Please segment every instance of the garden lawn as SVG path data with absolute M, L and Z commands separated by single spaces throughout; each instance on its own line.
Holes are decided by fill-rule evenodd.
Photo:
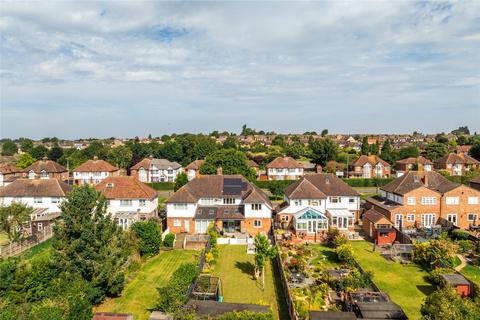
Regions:
M 459 271 L 466 277 L 480 286 L 480 267 L 475 266 L 470 264 L 467 264 L 464 268 Z
M 328 268 L 332 268 L 339 267 L 341 264 L 338 260 L 335 250 L 335 249 L 322 245 L 311 245 L 310 248 L 311 248 L 316 252 L 318 256 L 310 261 L 309 265 L 315 266 L 320 263 L 320 265 L 325 267 Z
M 50 255 L 52 247 L 52 243 L 53 239 L 51 238 L 25 251 L 19 255 L 19 258 L 26 260 L 32 259 L 35 256 L 46 255 Z
M 364 270 L 373 272 L 373 280 L 381 290 L 387 292 L 394 302 L 400 305 L 410 319 L 421 319 L 420 308 L 426 296 L 433 292 L 435 287 L 427 281 L 428 272 L 414 264 L 405 265 L 384 259 L 378 252 L 372 252 L 372 244 L 365 241 L 351 241 L 355 258 Z
M 0 246 L 3 245 L 5 245 L 9 243 L 9 241 L 7 233 L 3 232 L 0 232 Z
M 158 294 L 156 288 L 165 285 L 170 278 L 173 272 L 183 263 L 198 263 L 198 252 L 187 250 L 173 250 L 163 252 L 147 261 L 134 276 L 134 277 L 125 287 L 120 297 L 106 300 L 104 303 L 93 309 L 96 312 L 132 313 L 135 320 L 147 320 L 151 313 L 150 309 L 155 307 L 158 298 Z
M 246 246 L 240 245 L 219 245 L 219 256 L 211 274 L 220 277 L 223 288 L 224 301 L 234 303 L 248 303 L 253 304 L 268 305 L 272 308 L 273 314 L 275 319 L 289 319 L 288 312 L 282 288 L 280 277 L 274 260 L 266 266 L 265 281 L 265 289 L 262 291 L 261 279 L 256 280 L 253 278 L 254 274 L 254 254 L 246 255 Z

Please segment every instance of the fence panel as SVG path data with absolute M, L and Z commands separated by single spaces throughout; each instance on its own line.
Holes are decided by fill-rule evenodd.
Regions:
M 34 236 L 17 243 L 10 243 L 6 245 L 0 246 L 0 257 L 10 257 L 18 255 L 27 250 L 49 239 L 53 236 L 53 231 L 51 226 L 49 226 L 44 228 L 42 233 L 39 233 Z

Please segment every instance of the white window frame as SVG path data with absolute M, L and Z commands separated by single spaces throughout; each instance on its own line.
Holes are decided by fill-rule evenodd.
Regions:
M 39 222 L 37 224 L 37 231 L 43 231 L 44 228 L 43 223 Z
M 173 205 L 175 210 L 186 210 L 187 208 L 187 204 L 185 203 L 174 203 Z
M 470 213 L 468 214 L 467 215 L 467 220 L 470 221 L 478 221 L 478 215 L 475 213 Z M 469 218 L 472 216 L 473 216 L 473 219 Z
M 329 197 L 330 204 L 331 203 L 339 203 L 341 202 L 340 197 Z
M 262 220 L 254 220 L 253 224 L 254 228 L 261 228 L 262 226 Z
M 230 205 L 235 204 L 236 200 L 235 202 L 235 198 L 223 198 L 223 204 L 226 205 Z
M 139 206 L 141 207 L 145 207 L 146 205 L 146 199 L 139 199 Z
M 478 199 L 478 197 L 468 197 L 468 204 L 471 205 L 475 205 L 479 204 Z
M 302 200 L 294 200 L 294 205 L 297 206 L 301 206 L 302 204 Z
M 422 197 L 421 202 L 422 205 L 436 205 L 437 203 L 437 197 Z
M 407 214 L 407 218 L 406 221 L 409 222 L 415 222 L 415 214 Z
M 123 207 L 127 207 L 132 206 L 132 200 L 130 199 L 120 199 L 120 206 Z
M 43 202 L 43 198 L 41 197 L 34 197 L 34 203 L 37 204 L 42 204 Z
M 258 203 L 255 203 L 251 204 L 251 210 L 254 211 L 258 211 L 262 210 L 262 204 Z
M 446 197 L 446 204 L 449 205 L 458 205 L 459 203 L 459 198 L 458 196 L 456 197 Z
M 174 219 L 173 222 L 173 226 L 176 227 L 181 227 L 182 225 L 182 223 L 180 219 Z
M 410 205 L 415 205 L 416 203 L 416 197 L 408 197 L 407 200 L 407 204 Z
M 455 225 L 457 225 L 458 219 L 457 214 L 455 213 L 450 213 L 448 214 L 447 215 L 447 221 L 451 222 Z M 450 217 L 454 217 L 455 222 L 454 222 L 450 220 Z

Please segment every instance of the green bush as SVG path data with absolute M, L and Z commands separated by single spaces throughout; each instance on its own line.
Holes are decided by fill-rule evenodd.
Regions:
M 456 229 L 451 232 L 451 237 L 455 240 L 467 240 L 469 237 L 469 233 L 466 231 L 460 229 Z
M 189 300 L 186 294 L 190 284 L 198 277 L 198 269 L 196 265 L 192 263 L 187 263 L 181 265 L 172 275 L 167 284 L 163 287 L 157 288 L 159 295 L 159 299 L 156 307 L 162 312 L 171 313 L 178 311 Z
M 154 189 L 160 191 L 165 191 L 174 190 L 175 183 L 171 182 L 154 182 L 150 183 L 145 183 Z
M 339 246 L 335 249 L 335 251 L 339 260 L 348 264 L 353 264 L 354 260 L 353 253 L 353 249 L 351 245 L 347 243 Z
M 471 253 L 475 249 L 475 245 L 473 241 L 469 240 L 458 240 L 456 242 L 459 247 L 459 253 L 463 254 L 467 254 Z
M 165 237 L 163 241 L 163 246 L 166 247 L 173 247 L 173 246 L 175 239 L 175 234 L 171 233 L 168 233 Z
M 147 257 L 155 255 L 159 253 L 162 242 L 161 234 L 161 230 L 160 226 L 157 221 L 153 220 L 143 221 L 135 222 L 132 226 L 132 231 L 139 240 L 139 249 L 141 257 Z

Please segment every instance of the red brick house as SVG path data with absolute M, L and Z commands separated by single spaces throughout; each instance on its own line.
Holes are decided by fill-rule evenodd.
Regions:
M 377 211 L 373 208 L 372 208 L 366 212 L 362 215 L 362 225 L 363 231 L 379 245 L 390 244 L 395 243 L 397 231 L 393 227 L 393 223 L 383 215 Z
M 452 153 L 440 158 L 435 161 L 435 169 L 439 170 L 443 170 L 447 171 L 451 175 L 459 176 L 465 174 L 466 172 L 474 170 L 480 167 L 480 162 L 474 158 L 464 153 L 457 154 L 453 153 Z
M 6 185 L 23 176 L 23 170 L 19 168 L 12 164 L 4 163 L 0 163 L 0 187 Z
M 396 228 L 411 227 L 430 227 L 439 223 L 439 217 L 447 220 L 461 228 L 466 229 L 473 224 L 477 224 L 480 216 L 480 192 L 467 186 L 454 183 L 435 172 L 424 172 L 410 171 L 380 189 L 380 196 L 366 199 L 367 208 L 373 208 L 395 224 Z
M 391 173 L 391 165 L 376 155 L 362 155 L 354 162 L 350 166 L 350 177 L 359 178 L 375 178 L 373 177 L 384 178 L 389 177 Z

